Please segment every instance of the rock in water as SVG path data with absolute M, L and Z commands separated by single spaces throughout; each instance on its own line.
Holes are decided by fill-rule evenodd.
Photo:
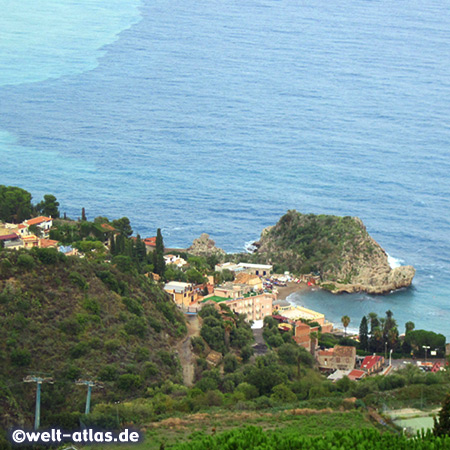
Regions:
M 392 269 L 389 264 L 387 254 L 368 233 L 362 221 L 356 217 L 342 217 L 327 215 L 301 214 L 292 209 L 281 218 L 276 225 L 264 230 L 258 243 L 256 253 L 261 261 L 277 265 L 279 271 L 289 270 L 294 273 L 307 273 L 316 272 L 320 273 L 323 287 L 334 293 L 363 291 L 374 294 L 380 294 L 411 285 L 415 272 L 413 266 L 405 266 Z
M 215 242 L 211 239 L 210 239 L 208 234 L 203 233 L 200 237 L 194 240 L 192 245 L 187 249 L 188 253 L 198 256 L 209 257 L 207 256 L 215 255 L 219 256 L 226 255 L 226 252 L 222 249 L 215 246 Z

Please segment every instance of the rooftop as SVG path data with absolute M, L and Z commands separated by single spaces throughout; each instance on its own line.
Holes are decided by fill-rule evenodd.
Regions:
M 24 221 L 28 226 L 41 224 L 42 223 L 47 222 L 52 220 L 51 218 L 43 216 L 40 216 L 38 217 Z
M 368 370 L 372 368 L 377 362 L 381 361 L 382 357 L 380 356 L 374 355 L 370 355 L 372 356 L 367 356 L 365 357 L 361 366 L 361 369 L 365 369 Z

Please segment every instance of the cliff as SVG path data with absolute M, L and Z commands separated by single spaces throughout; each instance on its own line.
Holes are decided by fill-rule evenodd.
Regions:
M 380 294 L 411 285 L 415 272 L 413 266 L 405 266 L 393 269 L 389 266 L 387 254 L 369 234 L 361 220 L 355 217 L 342 217 L 327 215 L 302 214 L 290 209 L 279 221 L 276 225 L 263 230 L 260 241 L 256 243 L 258 258 L 276 265 L 278 270 L 288 270 L 294 273 L 302 273 L 319 272 L 322 279 L 322 287 L 334 293 L 363 291 L 374 294 Z

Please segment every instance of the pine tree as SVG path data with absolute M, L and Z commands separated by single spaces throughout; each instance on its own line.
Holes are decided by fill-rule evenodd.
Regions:
M 362 349 L 367 351 L 368 349 L 368 324 L 366 316 L 363 316 L 363 317 L 360 324 L 359 333 L 359 338 L 360 344 Z

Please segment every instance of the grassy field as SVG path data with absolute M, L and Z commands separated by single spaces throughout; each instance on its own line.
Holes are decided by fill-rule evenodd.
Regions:
M 297 431 L 303 435 L 314 436 L 321 436 L 326 431 L 342 430 L 352 428 L 376 428 L 367 418 L 363 412 L 357 411 L 339 412 L 328 410 L 312 410 L 301 409 L 282 412 L 249 412 L 233 413 L 221 411 L 213 413 L 199 413 L 166 419 L 160 422 L 151 423 L 141 429 L 146 432 L 144 442 L 137 444 L 119 446 L 123 450 L 151 450 L 169 447 L 177 443 L 185 442 L 202 434 L 215 434 L 250 425 L 255 425 L 265 430 L 285 429 L 287 431 Z M 117 448 L 117 444 L 101 448 L 110 449 Z M 83 449 L 94 450 L 99 447 L 91 446 Z

